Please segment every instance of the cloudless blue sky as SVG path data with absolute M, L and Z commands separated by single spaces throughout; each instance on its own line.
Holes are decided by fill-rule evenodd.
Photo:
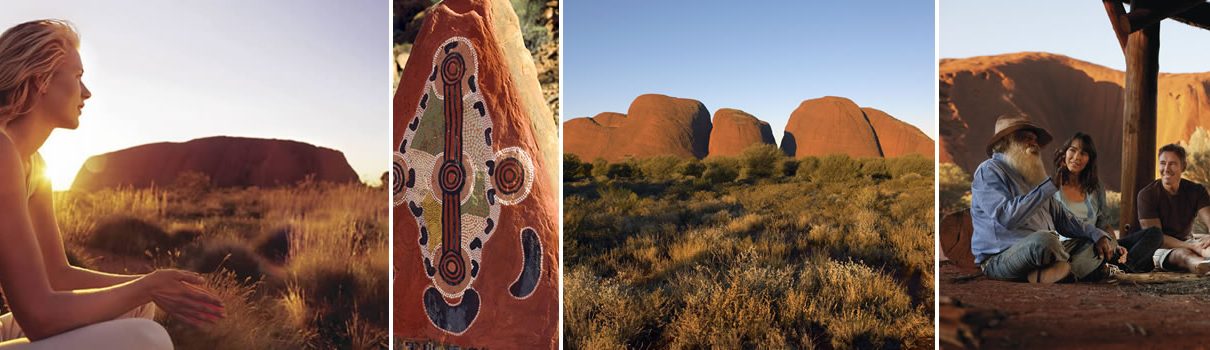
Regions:
M 362 180 L 376 182 L 389 165 L 385 151 L 389 144 L 389 0 L 327 0 L 87 1 L 41 0 L 35 1 L 5 2 L 0 13 L 0 26 L 6 29 L 24 21 L 55 17 L 73 22 L 81 34 L 84 81 L 94 94 L 83 110 L 79 130 L 56 130 L 41 151 L 48 164 L 48 173 L 56 190 L 67 189 L 80 166 L 88 156 L 153 142 L 182 141 L 216 135 L 290 139 L 342 151 Z
M 1032 0 L 1008 1 L 940 0 L 939 49 L 941 58 L 958 58 L 1028 51 L 1039 51 L 1062 54 L 1077 59 L 1121 70 L 1125 70 L 1125 60 L 1102 4 L 1094 1 L 1054 1 Z M 1210 31 L 1197 28 L 1172 20 L 1164 20 L 1161 24 L 1160 71 L 1173 73 L 1210 72 Z
M 848 97 L 861 106 L 878 108 L 917 127 L 932 138 L 937 138 L 933 1 L 776 1 L 754 2 L 620 0 L 616 1 L 568 1 L 563 4 L 563 119 L 592 116 L 604 111 L 625 113 L 632 99 L 647 92 L 700 100 L 712 113 L 720 108 L 739 108 L 769 123 L 779 141 L 791 112 L 804 100 L 830 95 Z

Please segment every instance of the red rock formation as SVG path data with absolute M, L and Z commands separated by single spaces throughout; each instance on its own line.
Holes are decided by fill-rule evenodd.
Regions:
M 574 154 L 587 161 L 602 158 L 611 162 L 619 161 L 628 157 L 637 159 L 664 155 L 703 158 L 708 154 L 711 129 L 710 116 L 704 105 L 697 100 L 678 98 L 655 94 L 646 94 L 638 97 L 631 103 L 627 114 L 603 113 L 589 120 L 582 118 L 572 119 L 565 123 L 564 152 Z
M 619 125 L 625 122 L 627 115 L 610 112 L 604 112 L 590 118 L 576 118 L 564 122 L 564 152 L 578 155 L 582 160 L 590 162 L 598 158 L 605 158 L 612 148 L 612 136 Z
M 71 189 L 87 191 L 124 186 L 142 188 L 154 185 L 162 187 L 171 186 L 183 172 L 197 172 L 209 176 L 212 185 L 219 187 L 267 187 L 295 184 L 313 174 L 316 181 L 355 182 L 359 179 L 341 152 L 294 141 L 219 136 L 197 139 L 181 143 L 168 142 L 143 145 L 90 157 L 78 172 Z
M 915 154 L 923 156 L 929 159 L 934 159 L 934 142 L 918 128 L 895 118 L 878 109 L 863 107 L 862 109 L 876 133 L 880 147 L 885 157 L 889 158 Z
M 394 139 L 395 161 L 392 174 L 395 236 L 393 263 L 396 269 L 393 335 L 402 342 L 433 343 L 464 348 L 556 348 L 558 343 L 558 260 L 557 129 L 542 96 L 531 57 L 521 41 L 516 14 L 507 0 L 447 0 L 430 9 L 421 27 L 394 98 Z
M 748 147 L 758 144 L 776 144 L 769 124 L 741 110 L 722 108 L 715 112 L 709 141 L 709 156 L 735 156 L 740 154 Z
M 1124 72 L 1055 54 L 1030 52 L 960 59 L 944 59 L 940 64 L 940 109 L 941 161 L 955 163 L 969 172 L 987 157 L 984 150 L 987 140 L 992 134 L 995 118 L 1002 113 L 1020 112 L 1027 114 L 1055 136 L 1055 141 L 1042 152 L 1048 164 L 1056 148 L 1077 130 L 1091 134 L 1101 156 L 1098 162 L 1099 176 L 1109 189 L 1117 190 L 1120 183 Z M 1210 83 L 1210 73 L 1191 74 L 1160 74 L 1158 88 L 1157 148 L 1168 143 L 1187 140 L 1198 125 L 1210 125 L 1210 98 L 1206 97 Z
M 781 148 L 788 155 L 796 157 L 821 156 L 837 153 L 843 153 L 855 157 L 882 157 L 882 152 L 879 148 L 878 139 L 873 128 L 860 107 L 847 98 L 831 96 L 803 101 L 792 113 L 787 123 L 782 141 Z

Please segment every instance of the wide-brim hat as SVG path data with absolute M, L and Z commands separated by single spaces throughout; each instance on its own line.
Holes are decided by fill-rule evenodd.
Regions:
M 995 130 L 994 134 L 989 140 L 986 147 L 986 152 L 989 157 L 993 152 L 993 146 L 1002 139 L 1020 130 L 1030 130 L 1036 132 L 1038 145 L 1044 147 L 1053 140 L 1052 135 L 1044 129 L 1032 123 L 1026 115 L 1022 114 L 1005 114 L 997 118 L 995 125 Z

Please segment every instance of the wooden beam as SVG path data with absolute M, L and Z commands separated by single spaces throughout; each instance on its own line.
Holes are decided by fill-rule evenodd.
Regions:
M 1137 7 L 1133 5 L 1130 12 L 1126 15 L 1129 21 L 1129 28 L 1128 33 L 1132 33 L 1168 18 L 1185 12 L 1199 5 L 1205 4 L 1207 0 L 1183 0 L 1181 1 L 1155 1 L 1147 2 L 1147 7 Z
M 1160 24 L 1156 23 L 1129 34 L 1125 53 L 1127 66 L 1126 73 L 1124 102 L 1122 172 L 1121 180 L 1122 194 L 1120 223 L 1124 229 L 1128 224 L 1134 229 L 1139 228 L 1137 217 L 1136 198 L 1138 191 L 1154 180 L 1155 168 L 1157 95 L 1159 64 Z M 1138 6 L 1139 0 L 1135 0 L 1132 9 Z
M 1195 7 L 1179 14 L 1172 16 L 1172 19 L 1189 25 L 1203 29 L 1210 30 L 1210 3 L 1206 3 Z
M 1103 0 L 1103 4 L 1108 16 L 1113 30 L 1124 53 L 1126 48 L 1128 33 L 1129 35 L 1130 22 L 1128 18 L 1123 4 L 1117 0 Z

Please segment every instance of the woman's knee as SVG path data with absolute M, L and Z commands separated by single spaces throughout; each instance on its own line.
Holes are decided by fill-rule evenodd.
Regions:
M 130 342 L 130 348 L 147 349 L 173 349 L 173 345 L 170 337 L 167 331 L 163 326 L 151 319 L 137 318 L 117 320 L 109 322 L 122 323 L 117 325 L 121 330 L 116 332 Z

